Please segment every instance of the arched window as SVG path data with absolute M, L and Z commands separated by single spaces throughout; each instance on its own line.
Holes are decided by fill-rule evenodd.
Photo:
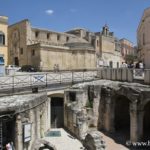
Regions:
M 1 30 L 0 33 L 0 45 L 5 45 L 5 35 Z

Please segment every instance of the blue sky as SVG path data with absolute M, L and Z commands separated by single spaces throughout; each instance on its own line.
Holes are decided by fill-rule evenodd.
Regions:
M 5 15 L 9 17 L 9 24 L 12 24 L 23 19 L 29 19 L 31 23 L 34 27 L 46 28 L 50 30 L 54 30 L 56 31 L 63 32 L 76 27 L 80 27 L 89 29 L 91 31 L 96 32 L 101 31 L 103 25 L 106 23 L 109 25 L 111 31 L 113 31 L 118 38 L 126 38 L 130 40 L 136 44 L 136 31 L 141 17 L 145 8 L 150 7 L 150 0 L 0 0 L 1 4 L 0 5 L 0 15 Z

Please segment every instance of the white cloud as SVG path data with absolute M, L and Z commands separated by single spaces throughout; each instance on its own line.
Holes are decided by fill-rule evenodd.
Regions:
M 47 15 L 51 15 L 55 12 L 53 10 L 49 9 L 50 10 L 46 10 L 45 12 Z

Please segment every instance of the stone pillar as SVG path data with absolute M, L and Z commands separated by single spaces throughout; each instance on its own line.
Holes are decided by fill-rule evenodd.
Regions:
M 33 109 L 31 109 L 29 113 L 30 119 L 31 124 L 32 122 L 31 134 L 31 138 L 30 144 L 28 149 L 31 149 L 32 144 L 31 143 L 33 143 L 35 138 L 36 138 L 36 134 L 35 125 L 36 127 L 35 120 L 35 114 Z
M 47 129 L 50 129 L 51 127 L 51 99 L 52 98 L 48 97 L 47 104 L 47 124 L 46 122 L 47 126 L 46 125 Z
M 143 111 L 137 109 L 137 100 L 136 102 L 132 102 L 130 106 L 130 140 L 136 142 L 136 141 L 140 141 L 143 135 L 143 113 L 144 115 Z
M 23 150 L 23 139 L 22 126 L 21 116 L 19 115 L 17 115 L 16 120 L 16 150 Z
M 113 111 L 112 108 L 111 103 L 112 102 L 108 101 L 106 103 L 106 108 L 105 121 L 105 127 L 106 131 L 111 132 L 115 131 L 114 130 L 114 125 L 113 120 L 114 122 L 113 117 L 114 119 L 113 115 Z M 107 98 L 108 100 L 108 97 Z
M 113 132 L 114 130 L 114 118 L 113 120 L 114 116 L 114 113 L 112 105 L 112 98 L 111 89 L 107 89 L 105 95 L 105 101 L 106 105 L 105 110 L 105 130 L 109 132 Z
M 138 135 L 137 140 L 140 141 L 143 137 L 143 125 L 144 111 L 142 110 L 138 110 L 137 114 L 138 112 L 137 116 L 138 114 L 138 132 L 137 137 Z
M 37 134 L 36 132 L 37 137 L 35 138 L 41 138 L 40 131 L 40 124 L 41 126 L 40 121 L 40 112 L 39 108 L 36 108 L 36 119 L 37 131 L 36 129 Z
M 100 96 L 101 87 L 98 85 L 99 86 L 94 86 L 94 95 L 93 108 L 93 115 L 94 119 L 93 122 L 94 126 L 97 126 L 98 124 L 99 110 Z

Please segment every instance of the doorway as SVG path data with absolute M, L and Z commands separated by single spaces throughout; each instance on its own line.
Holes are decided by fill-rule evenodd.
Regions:
M 15 146 L 15 140 L 16 132 L 15 123 L 15 119 L 10 119 L 8 120 L 3 120 L 2 123 L 2 139 L 3 147 L 7 146 L 5 145 L 8 144 L 9 142 L 13 142 Z
M 147 104 L 146 105 L 144 108 L 144 113 L 143 126 L 143 140 L 146 141 L 150 139 L 150 102 Z
M 15 57 L 14 60 L 16 66 L 19 66 L 19 61 L 18 57 Z
M 115 100 L 115 104 L 114 119 L 114 125 L 115 131 L 117 136 L 116 136 L 119 142 L 124 143 L 125 141 L 130 139 L 130 108 L 129 110 L 130 103 L 129 99 L 124 96 L 120 96 Z
M 64 125 L 64 99 L 60 97 L 51 97 L 51 127 L 54 128 L 62 128 Z

